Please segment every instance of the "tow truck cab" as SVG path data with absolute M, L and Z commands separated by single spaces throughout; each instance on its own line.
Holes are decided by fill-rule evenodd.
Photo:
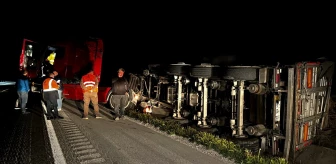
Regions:
M 39 92 L 41 91 L 41 85 L 44 78 L 50 70 L 54 70 L 58 72 L 62 79 L 63 85 L 63 98 L 73 100 L 83 100 L 82 90 L 80 86 L 80 78 L 92 68 L 99 81 L 101 80 L 101 74 L 103 55 L 103 40 L 98 38 L 89 38 L 87 39 L 81 39 L 62 41 L 57 41 L 48 43 L 42 42 L 37 42 L 23 38 L 23 43 L 20 58 L 20 66 L 27 70 L 32 83 L 32 91 Z M 112 89 L 108 86 L 99 86 L 98 98 L 100 103 L 107 103 L 109 91 Z

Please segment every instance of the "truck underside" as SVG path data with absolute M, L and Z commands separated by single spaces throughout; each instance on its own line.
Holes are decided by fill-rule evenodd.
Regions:
M 256 152 L 261 152 L 276 156 L 282 156 L 287 159 L 295 157 L 299 151 L 311 144 L 319 131 L 324 129 L 327 121 L 334 63 L 329 61 L 297 62 L 292 65 L 260 66 L 221 66 L 204 63 L 199 65 L 194 65 L 183 63 L 171 64 L 167 66 L 157 65 L 150 65 L 141 75 L 135 74 L 130 74 L 129 83 L 130 92 L 127 108 L 136 110 L 140 112 L 149 113 L 168 119 L 172 119 L 196 128 L 200 130 L 209 132 L 229 139 L 241 146 Z M 83 100 L 83 95 L 79 83 L 82 76 L 92 67 L 100 81 L 103 56 L 103 43 L 101 39 L 92 38 L 73 42 L 57 42 L 47 45 L 24 39 L 20 61 L 20 66 L 29 71 L 29 75 L 34 83 L 32 91 L 40 91 L 43 77 L 46 73 L 45 67 L 50 67 L 58 72 L 63 79 L 64 87 L 63 94 L 64 98 L 74 100 Z M 111 90 L 111 86 L 99 86 L 99 103 L 106 103 L 113 109 Z
M 280 66 L 220 66 L 208 64 L 193 65 L 182 63 L 172 64 L 167 67 L 151 66 L 141 75 L 130 75 L 130 85 L 134 92 L 132 96 L 137 98 L 136 109 L 141 112 L 165 115 L 164 117 L 177 120 L 184 124 L 188 124 L 202 130 L 230 139 L 239 145 L 255 152 L 261 151 L 266 154 L 291 158 L 295 158 L 299 151 L 311 144 L 319 131 L 325 128 L 327 119 L 334 63 L 329 61 L 319 62 L 299 62 L 292 65 Z

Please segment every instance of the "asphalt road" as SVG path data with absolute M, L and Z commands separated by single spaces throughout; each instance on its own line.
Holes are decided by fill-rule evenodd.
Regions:
M 31 113 L 26 115 L 22 115 L 20 110 L 15 110 L 14 108 L 17 95 L 15 88 L 11 87 L 6 87 L 10 89 L 10 92 L 4 92 L 0 93 L 0 162 L 2 164 L 9 164 L 13 163 L 17 164 L 21 163 L 28 164 L 48 164 L 54 163 L 53 156 L 48 136 L 47 131 L 46 123 L 43 116 L 43 112 L 39 104 L 35 101 L 41 98 L 37 95 L 30 93 L 28 105 L 27 104 L 28 109 Z
M 109 109 L 100 104 L 102 119 L 95 119 L 90 110 L 90 115 L 88 120 L 81 119 L 82 111 L 82 102 L 64 101 L 63 109 L 59 112 L 65 118 L 61 120 L 46 120 L 42 107 L 39 94 L 35 94 L 31 93 L 29 98 L 28 109 L 31 113 L 27 115 L 22 115 L 20 110 L 15 110 L 14 107 L 16 96 L 16 92 L 0 93 L 1 104 L 0 135 L 0 163 L 18 163 L 47 164 L 52 163 L 67 164 L 103 163 L 110 164 L 114 163 L 127 164 L 156 163 L 154 164 L 169 163 L 181 163 L 186 164 L 191 163 L 195 164 L 200 163 L 234 163 L 211 150 L 207 150 L 180 137 L 172 136 L 157 130 L 151 126 L 145 125 L 136 120 L 129 118 L 117 121 L 113 120 Z
M 61 120 L 52 121 L 55 131 L 67 163 L 123 163 L 127 164 L 150 163 L 174 163 L 193 164 L 198 163 L 202 164 L 207 163 L 234 163 L 218 155 L 210 153 L 206 150 L 201 150 L 193 147 L 191 143 L 182 142 L 171 136 L 169 136 L 152 128 L 142 125 L 139 122 L 129 118 L 117 121 L 113 120 L 108 108 L 100 107 L 103 119 L 95 119 L 91 110 L 90 115 L 88 120 L 81 119 L 81 115 L 82 103 L 70 101 L 65 101 L 61 114 L 66 118 Z

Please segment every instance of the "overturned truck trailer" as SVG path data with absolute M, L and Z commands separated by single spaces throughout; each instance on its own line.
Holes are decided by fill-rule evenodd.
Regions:
M 254 151 L 259 151 L 276 156 L 282 156 L 288 158 L 295 158 L 298 152 L 312 143 L 318 132 L 326 126 L 330 93 L 334 68 L 334 63 L 329 61 L 321 62 L 300 62 L 293 65 L 283 66 L 228 66 L 222 67 L 209 64 L 192 65 L 183 63 L 171 64 L 166 69 L 166 74 L 156 74 L 150 70 L 146 70 L 140 81 L 142 85 L 137 94 L 141 94 L 142 101 L 150 102 L 153 113 L 157 113 L 161 110 L 170 111 L 168 118 L 186 122 L 195 126 L 200 130 L 205 130 L 233 140 L 242 147 L 246 147 Z

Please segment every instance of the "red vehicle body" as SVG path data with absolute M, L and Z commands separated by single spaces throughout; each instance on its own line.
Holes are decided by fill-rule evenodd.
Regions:
M 88 39 L 61 41 L 62 42 L 57 41 L 46 44 L 42 44 L 26 39 L 23 40 L 22 51 L 20 57 L 20 66 L 27 70 L 31 79 L 35 86 L 40 86 L 43 73 L 43 63 L 48 62 L 59 74 L 63 80 L 63 98 L 74 100 L 82 100 L 83 98 L 82 90 L 79 83 L 82 75 L 86 74 L 85 70 L 92 68 L 99 81 L 101 80 L 101 73 L 104 47 L 102 39 L 96 38 L 90 38 Z M 99 86 L 99 91 L 98 95 L 100 103 L 107 103 L 109 99 L 111 87 L 109 86 Z

